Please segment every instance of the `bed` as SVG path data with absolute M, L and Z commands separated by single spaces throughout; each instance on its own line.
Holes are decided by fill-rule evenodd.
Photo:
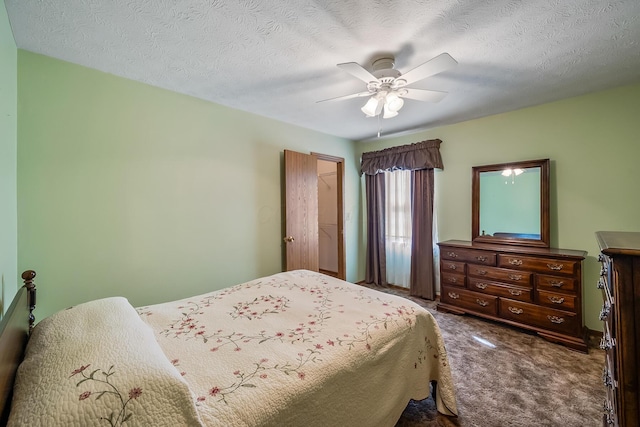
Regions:
M 455 395 L 445 347 L 436 321 L 427 310 L 408 300 L 303 269 L 265 277 L 217 291 L 167 303 L 134 308 L 122 296 L 95 300 L 60 311 L 34 325 L 32 313 L 35 302 L 34 272 L 23 273 L 26 281 L 3 320 L 3 325 L 23 319 L 21 326 L 5 328 L 0 337 L 2 378 L 7 385 L 2 391 L 3 416 L 10 426 L 36 425 L 297 426 L 334 426 L 345 425 L 394 426 L 410 399 L 421 400 L 433 393 L 439 413 L 457 416 Z M 4 339 L 12 339 L 19 355 L 6 364 Z

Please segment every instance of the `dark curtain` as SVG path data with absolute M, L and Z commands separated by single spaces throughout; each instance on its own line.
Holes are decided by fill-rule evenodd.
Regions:
M 367 234 L 366 261 L 365 282 L 381 285 L 386 285 L 385 230 L 385 185 L 384 174 L 365 175 L 367 218 Z
M 412 170 L 412 244 L 410 286 L 411 295 L 435 300 L 435 286 L 432 237 L 433 233 L 434 168 L 444 169 L 439 149 L 442 140 L 434 139 L 402 146 L 393 147 L 378 151 L 362 153 L 361 174 L 365 174 L 367 214 L 367 241 L 365 282 L 386 285 L 386 274 L 384 214 L 385 199 L 384 176 L 381 172 L 397 170 Z
M 411 268 L 410 277 L 410 295 L 433 300 L 435 299 L 435 283 L 433 249 L 433 212 L 434 190 L 434 169 L 424 169 L 412 171 L 412 192 L 411 196 L 412 236 Z

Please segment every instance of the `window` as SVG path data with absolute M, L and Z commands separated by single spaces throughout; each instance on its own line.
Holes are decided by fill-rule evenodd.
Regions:
M 386 195 L 385 206 L 385 237 L 386 279 L 388 283 L 408 288 L 410 284 L 412 227 L 411 212 L 411 171 L 398 170 L 391 172 L 385 172 L 385 191 Z

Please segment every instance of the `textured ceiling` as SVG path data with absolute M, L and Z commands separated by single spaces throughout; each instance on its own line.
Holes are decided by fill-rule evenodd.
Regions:
M 603 1 L 589 0 L 488 0 L 480 1 L 448 0 L 308 0 L 276 1 L 240 0 L 5 0 L 17 47 L 289 123 L 354 140 L 374 139 L 380 126 L 384 135 L 448 124 L 640 81 L 640 0 Z M 408 100 L 398 116 L 388 119 L 366 118 L 360 110 L 365 97 L 330 103 L 316 101 L 366 90 L 365 84 L 336 67 L 337 63 L 356 62 L 371 70 L 371 60 L 386 52 L 395 55 L 398 70 L 407 71 L 446 51 L 458 61 L 458 67 L 416 83 L 412 87 L 445 91 L 450 93 L 437 104 Z

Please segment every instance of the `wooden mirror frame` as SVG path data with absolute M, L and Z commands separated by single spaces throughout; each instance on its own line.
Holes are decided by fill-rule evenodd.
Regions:
M 550 244 L 550 213 L 549 195 L 550 181 L 549 177 L 550 173 L 550 163 L 549 159 L 543 159 L 539 160 L 534 160 L 472 167 L 472 242 L 539 247 L 549 248 Z M 540 180 L 540 223 L 540 239 L 530 239 L 511 237 L 502 237 L 486 236 L 480 235 L 480 173 L 502 170 L 509 168 L 514 169 L 519 168 L 521 169 L 541 167 Z

